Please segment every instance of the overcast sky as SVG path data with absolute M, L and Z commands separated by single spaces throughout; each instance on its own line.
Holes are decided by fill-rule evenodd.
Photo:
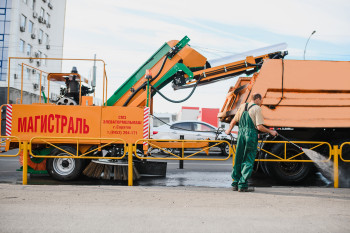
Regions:
M 199 1 L 183 0 L 173 1 L 149 0 L 145 1 L 137 0 L 67 0 L 65 28 L 64 57 L 69 58 L 93 58 L 94 53 L 107 63 L 108 85 L 108 97 L 112 94 L 116 89 L 160 47 L 169 40 L 180 40 L 186 35 L 192 40 L 188 43 L 209 60 L 283 42 L 287 42 L 289 54 L 285 59 L 303 59 L 303 53 L 306 41 L 314 29 L 316 32 L 311 38 L 307 48 L 306 59 L 319 60 L 350 60 L 350 0 L 290 0 L 263 0 L 237 1 L 233 0 L 225 1 Z M 181 104 L 172 104 L 164 100 L 159 96 L 155 96 L 155 112 L 178 112 L 181 106 L 194 106 L 214 108 L 221 108 L 229 87 L 235 84 L 235 78 L 198 88 L 192 98 Z M 191 90 L 174 91 L 169 85 L 161 90 L 172 99 L 183 99 Z M 91 64 L 87 65 L 76 64 L 83 75 L 89 77 Z M 72 64 L 65 64 L 63 68 L 68 69 Z M 102 87 L 102 80 L 98 80 L 98 84 Z

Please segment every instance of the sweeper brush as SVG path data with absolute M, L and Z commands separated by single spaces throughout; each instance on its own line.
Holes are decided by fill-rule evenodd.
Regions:
M 112 180 L 128 180 L 128 163 L 114 162 L 110 160 L 92 160 L 86 168 L 84 169 L 83 174 L 88 177 L 99 179 Z M 133 165 L 133 180 L 138 180 L 140 177 L 139 173 L 135 167 Z

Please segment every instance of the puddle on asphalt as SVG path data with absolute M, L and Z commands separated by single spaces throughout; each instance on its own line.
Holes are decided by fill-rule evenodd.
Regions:
M 229 171 L 223 171 L 217 172 L 213 171 L 209 172 L 205 171 L 189 171 L 177 169 L 172 169 L 167 172 L 166 177 L 148 176 L 143 176 L 138 181 L 134 181 L 134 186 L 188 186 L 205 187 L 226 188 L 230 187 L 232 182 Z M 82 177 L 77 180 L 71 181 L 59 181 L 55 180 L 48 175 L 28 175 L 28 184 L 33 185 L 117 185 L 126 186 L 128 181 L 120 181 L 97 179 L 93 179 L 86 177 Z M 290 184 L 286 185 L 277 182 L 264 174 L 258 172 L 254 174 L 249 181 L 249 185 L 257 187 L 287 186 L 291 186 Z M 293 186 L 307 186 L 328 187 L 332 187 L 333 183 L 325 178 L 322 174 L 318 172 L 309 176 L 304 182 Z M 18 172 L 16 179 L 12 179 L 10 183 L 22 184 L 22 177 Z
M 230 174 L 221 172 L 186 172 L 180 171 L 182 172 L 166 174 L 168 175 L 162 178 L 150 177 L 144 177 L 138 181 L 138 185 L 143 186 L 188 186 L 219 187 L 217 188 L 224 187 L 230 187 L 231 181 Z
M 168 173 L 166 177 L 159 178 L 155 177 L 142 177 L 142 179 L 137 182 L 137 185 L 144 186 L 190 186 L 205 187 L 226 188 L 230 187 L 232 181 L 229 173 L 225 172 L 190 172 L 182 171 L 180 172 Z M 279 183 L 272 179 L 262 174 L 254 174 L 249 181 L 249 186 L 261 187 L 284 186 L 291 186 L 290 184 L 283 184 Z M 327 180 L 321 173 L 317 173 L 312 175 L 303 182 L 299 184 L 293 186 L 308 186 L 327 187 L 331 187 L 332 183 Z
M 209 187 L 218 188 L 230 188 L 232 180 L 231 180 L 230 173 L 224 172 L 202 172 L 181 171 L 175 172 L 168 173 L 166 177 L 142 176 L 140 180 L 134 182 L 134 186 L 166 186 L 170 187 L 181 186 Z M 33 185 L 117 185 L 126 186 L 128 181 L 118 181 L 97 179 L 93 179 L 85 177 L 81 177 L 80 179 L 73 181 L 58 181 L 53 179 L 47 175 L 32 175 L 28 180 L 28 184 Z M 261 187 L 284 186 L 290 186 L 292 185 L 284 185 L 264 175 L 256 174 L 249 181 L 249 186 Z M 292 186 L 307 186 L 328 187 L 332 187 L 332 182 L 329 181 L 319 173 L 316 173 L 300 184 Z

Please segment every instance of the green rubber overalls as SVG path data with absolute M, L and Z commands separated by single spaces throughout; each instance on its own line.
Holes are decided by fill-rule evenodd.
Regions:
M 239 129 L 237 143 L 236 153 L 234 161 L 234 164 L 232 172 L 232 177 L 233 181 L 232 186 L 238 186 L 238 188 L 248 188 L 248 180 L 252 174 L 253 166 L 257 151 L 258 137 L 258 131 L 249 115 L 248 111 L 256 104 L 251 105 L 248 109 L 248 104 L 247 102 L 244 110 L 239 121 Z

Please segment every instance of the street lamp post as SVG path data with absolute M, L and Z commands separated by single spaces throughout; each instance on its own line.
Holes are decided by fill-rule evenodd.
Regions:
M 311 37 L 315 32 L 316 34 L 316 31 L 314 30 L 309 37 L 306 43 L 304 51 L 304 61 L 305 59 L 306 48 Z

